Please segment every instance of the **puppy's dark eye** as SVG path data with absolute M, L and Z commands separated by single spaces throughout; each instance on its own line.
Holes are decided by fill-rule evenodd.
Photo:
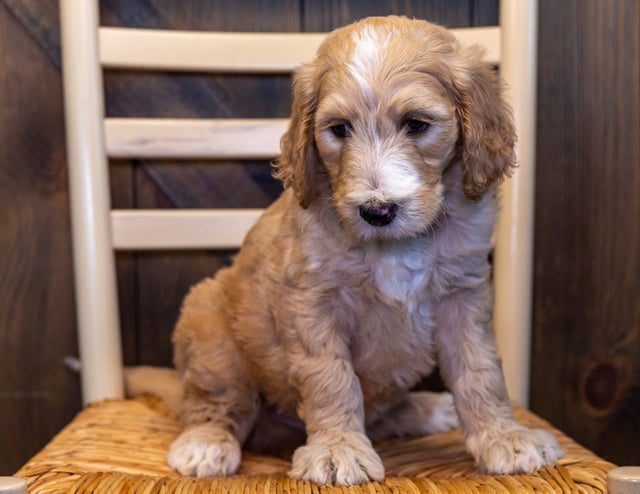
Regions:
M 425 132 L 429 127 L 430 123 L 425 121 L 414 119 L 406 119 L 405 124 L 408 135 L 417 135 Z
M 342 139 L 351 136 L 350 125 L 346 122 L 342 122 L 342 123 L 331 126 L 330 129 L 335 136 Z

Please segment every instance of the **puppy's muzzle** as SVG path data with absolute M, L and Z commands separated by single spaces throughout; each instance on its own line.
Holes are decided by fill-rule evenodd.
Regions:
M 359 209 L 360 215 L 366 222 L 374 226 L 385 226 L 390 224 L 395 219 L 398 208 L 398 205 L 394 203 L 380 203 L 376 202 L 374 203 L 368 203 L 364 205 L 361 205 Z

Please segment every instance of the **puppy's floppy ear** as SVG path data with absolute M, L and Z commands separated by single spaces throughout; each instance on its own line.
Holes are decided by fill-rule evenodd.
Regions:
M 459 117 L 461 132 L 464 192 L 471 200 L 479 200 L 488 188 L 500 182 L 505 176 L 509 176 L 515 166 L 514 146 L 516 138 L 511 109 L 502 97 L 502 82 L 489 63 L 482 61 L 482 51 L 475 47 L 460 49 L 462 64 L 458 65 L 454 75 L 456 110 Z
M 295 72 L 293 83 L 293 100 L 291 116 L 288 131 L 282 136 L 281 143 L 282 154 L 274 164 L 275 168 L 274 176 L 282 181 L 285 188 L 292 188 L 298 201 L 303 208 L 307 208 L 316 192 L 316 177 L 318 170 L 318 158 L 314 140 L 314 116 L 317 105 L 316 68 L 314 64 L 306 64 Z

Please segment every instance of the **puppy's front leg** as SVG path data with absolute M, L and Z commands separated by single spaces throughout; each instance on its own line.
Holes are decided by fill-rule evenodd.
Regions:
M 531 430 L 515 422 L 506 389 L 500 361 L 493 336 L 490 332 L 490 317 L 491 297 L 487 286 L 475 289 L 461 290 L 439 303 L 436 313 L 438 326 L 437 341 L 441 372 L 453 394 L 457 411 L 465 433 L 466 446 L 482 470 L 491 474 L 529 473 L 546 465 L 555 464 L 562 452 L 555 438 L 545 430 Z
M 378 455 L 373 449 L 370 441 L 365 434 L 363 400 L 360 384 L 346 355 L 328 354 L 311 355 L 303 351 L 293 363 L 293 379 L 299 389 L 301 401 L 299 411 L 306 424 L 308 438 L 306 445 L 297 449 L 292 459 L 293 465 L 290 474 L 294 478 L 312 481 L 321 484 L 330 484 L 351 485 L 384 478 L 384 468 Z

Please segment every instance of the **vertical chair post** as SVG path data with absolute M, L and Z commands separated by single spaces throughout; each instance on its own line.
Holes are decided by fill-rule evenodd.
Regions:
M 98 19 L 97 2 L 93 0 L 60 0 L 61 31 L 64 69 L 63 73 L 72 228 L 79 352 L 82 365 L 82 392 L 84 404 L 102 399 L 123 397 L 122 362 L 114 260 L 114 253 L 111 246 L 109 180 L 103 133 L 103 90 L 101 68 L 99 64 L 97 33 Z
M 500 0 L 500 21 L 502 37 L 502 52 L 500 72 L 507 84 L 506 97 L 512 104 L 518 138 L 517 147 L 518 167 L 512 178 L 505 182 L 501 189 L 503 207 L 497 224 L 494 275 L 496 294 L 494 322 L 498 347 L 503 357 L 503 366 L 510 396 L 522 405 L 528 406 L 529 393 L 532 287 L 535 158 L 535 132 L 537 64 L 537 0 Z

